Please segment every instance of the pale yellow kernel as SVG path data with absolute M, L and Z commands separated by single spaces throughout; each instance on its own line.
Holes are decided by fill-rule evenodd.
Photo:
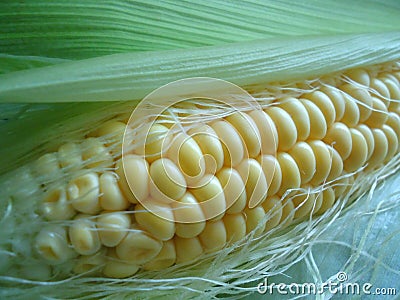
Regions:
M 341 85 L 341 90 L 345 92 L 346 94 L 346 98 L 347 98 L 351 101 L 358 101 L 357 106 L 358 104 L 359 114 L 359 122 L 363 122 L 368 119 L 372 111 L 371 110 L 372 102 L 372 98 L 368 91 L 364 88 L 353 86 L 355 85 L 346 84 L 342 86 Z
M 388 151 L 388 141 L 384 132 L 380 129 L 372 129 L 372 133 L 374 137 L 374 143 L 375 145 L 373 153 L 368 161 L 368 169 L 372 169 L 377 166 L 381 164 L 385 159 L 387 155 Z
M 190 191 L 196 199 L 198 203 L 200 203 L 202 209 L 206 220 L 212 219 L 217 220 L 222 218 L 226 210 L 226 203 L 223 189 L 219 181 L 216 176 L 210 175 L 205 175 L 199 183 L 199 187 L 190 189 Z
M 370 116 L 364 123 L 369 126 L 373 128 L 378 128 L 380 127 L 387 121 L 388 117 L 388 111 L 385 105 L 382 101 L 375 97 L 371 98 L 373 99 L 372 106 L 373 110 Z
M 290 225 L 292 222 L 294 218 L 295 212 L 295 207 L 293 203 L 290 199 L 285 199 L 283 203 L 282 204 L 282 216 L 279 224 L 284 228 Z
M 397 137 L 400 139 L 400 116 L 395 113 L 391 112 L 390 111 L 388 120 L 386 121 L 386 125 L 390 126 L 395 132 Z
M 298 142 L 288 153 L 292 156 L 296 163 L 300 171 L 301 181 L 302 184 L 309 182 L 313 178 L 316 168 L 316 160 L 312 149 L 307 142 Z
M 157 256 L 151 261 L 143 265 L 144 270 L 155 270 L 155 271 L 164 269 L 171 266 L 175 263 L 176 259 L 176 254 L 174 241 L 173 240 L 169 240 L 169 241 L 164 242 L 161 250 Z
M 262 168 L 260 164 L 254 159 L 245 159 L 237 168 L 237 170 L 245 184 L 248 206 L 252 208 L 260 204 L 265 200 L 267 196 L 268 186 L 267 181 Z
M 214 174 L 222 168 L 224 163 L 224 154 L 222 146 L 216 133 L 210 126 L 204 124 L 189 130 L 188 134 L 195 140 L 201 149 L 204 156 L 205 162 L 205 172 L 209 174 Z
M 299 169 L 295 161 L 289 154 L 285 153 L 278 153 L 277 157 L 280 167 L 282 174 L 282 180 L 281 185 L 278 191 L 278 195 L 281 196 L 289 189 L 294 189 L 300 187 L 301 181 L 301 177 Z
M 282 182 L 282 171 L 279 163 L 276 157 L 271 155 L 265 155 L 258 158 L 266 178 L 268 186 L 268 191 L 267 196 L 271 196 L 276 194 L 279 190 Z
M 74 262 L 73 272 L 78 274 L 95 276 L 96 275 L 100 275 L 103 268 L 106 263 L 105 252 L 106 251 L 100 251 L 92 255 L 83 255 L 78 257 Z
M 323 202 L 323 194 L 320 190 L 319 192 L 315 194 L 315 200 L 312 209 L 312 214 L 315 216 L 321 207 Z
M 201 149 L 197 143 L 193 138 L 188 135 L 184 133 L 178 133 L 174 137 L 170 147 L 168 150 L 167 155 L 175 164 L 178 168 L 189 186 L 199 180 L 204 176 L 205 170 L 205 161 Z
M 362 133 L 366 141 L 368 149 L 367 160 L 370 158 L 374 150 L 374 138 L 371 129 L 367 126 L 363 124 L 359 124 L 355 129 L 356 129 Z
M 53 224 L 53 225 L 42 228 L 38 234 L 35 239 L 35 248 L 39 255 L 44 259 L 50 264 L 58 264 L 63 263 L 74 257 L 76 254 L 72 249 L 68 243 L 66 230 L 63 226 Z
M 34 171 L 41 177 L 43 182 L 51 181 L 55 179 L 61 172 L 61 171 L 57 155 L 57 153 L 47 153 L 38 158 L 34 163 L 33 166 Z
M 151 178 L 150 189 L 150 195 L 155 199 L 159 201 L 167 202 L 171 202 L 179 199 L 183 196 L 186 191 L 186 183 L 185 179 L 183 175 L 177 166 L 169 159 L 165 158 L 161 158 L 153 162 L 150 166 L 150 174 Z
M 315 194 L 311 192 L 311 186 L 307 185 L 301 188 L 304 189 L 298 192 L 297 192 L 295 196 L 291 199 L 295 207 L 295 211 L 294 218 L 296 219 L 301 218 L 306 216 L 310 213 L 313 208 L 316 198 Z
M 396 134 L 392 128 L 387 125 L 383 125 L 382 127 L 382 131 L 383 131 L 387 139 L 388 143 L 388 151 L 384 161 L 385 162 L 389 161 L 393 156 L 397 153 L 399 145 L 398 136 L 397 138 Z
M 60 188 L 53 189 L 47 192 L 44 197 L 41 206 L 41 211 L 45 218 L 49 220 L 66 220 L 72 218 L 76 213 L 75 209 L 72 207 L 71 203 L 67 200 L 67 196 L 65 187 L 58 187 Z
M 174 217 L 171 207 L 167 204 L 160 203 L 150 198 L 143 202 L 143 205 L 138 203 L 135 207 L 134 214 L 136 222 L 138 223 L 140 227 L 159 240 L 165 241 L 170 239 L 174 236 L 175 232 L 175 228 Z
M 278 137 L 278 149 L 281 151 L 286 151 L 290 149 L 296 142 L 297 138 L 297 129 L 295 124 L 293 120 L 289 114 L 284 110 L 278 107 L 268 107 L 265 111 L 270 117 L 273 121 L 277 129 Z
M 309 144 L 313 150 L 315 158 L 316 158 L 316 171 L 310 183 L 314 185 L 315 186 L 319 185 L 325 181 L 329 174 L 331 167 L 332 163 L 331 154 L 326 144 L 321 141 L 311 141 Z
M 265 231 L 269 231 L 270 230 L 278 225 L 282 217 L 282 204 L 280 198 L 276 196 L 272 196 L 272 197 L 266 199 L 262 205 L 264 209 L 264 210 L 268 216 L 265 226 Z
M 155 258 L 161 250 L 163 245 L 161 241 L 154 238 L 150 236 L 145 232 L 137 227 L 133 226 L 131 230 L 119 244 L 115 248 L 118 258 L 140 265 L 148 262 Z
M 343 162 L 345 171 L 349 173 L 353 172 L 357 170 L 364 165 L 367 159 L 368 151 L 368 146 L 366 141 L 364 137 L 358 130 L 352 128 L 350 129 L 352 141 L 352 148 L 351 153 L 347 159 Z
M 121 212 L 105 212 L 98 216 L 97 221 L 97 228 L 101 243 L 105 246 L 109 247 L 113 247 L 119 244 L 122 240 L 128 233 L 131 223 L 131 219 L 129 215 L 125 213 Z
M 236 112 L 231 115 L 227 116 L 225 119 L 235 127 L 239 134 L 242 139 L 249 157 L 255 157 L 260 154 L 261 146 L 261 140 L 260 133 L 258 129 L 256 124 L 251 117 L 245 113 Z
M 344 93 L 345 108 L 343 117 L 341 118 L 340 122 L 344 123 L 345 124 L 349 127 L 354 127 L 359 123 L 360 119 L 360 111 L 358 105 L 357 107 L 357 103 L 346 94 Z
M 245 155 L 245 151 L 244 146 L 239 134 L 235 129 L 229 122 L 225 121 L 216 121 L 211 126 L 218 136 L 220 140 L 223 149 L 224 157 L 224 166 L 232 166 L 234 167 L 238 165 Z
M 80 169 L 83 167 L 82 156 L 82 152 L 80 147 L 75 143 L 66 143 L 59 147 L 58 152 L 58 157 L 61 167 L 66 168 L 68 168 L 72 170 Z
M 149 129 L 145 136 L 141 137 L 142 141 L 138 142 L 139 147 L 135 150 L 136 154 L 145 155 L 146 160 L 150 163 L 154 162 L 156 160 L 161 158 L 161 156 L 169 146 L 172 139 L 172 134 L 166 126 L 156 123 L 149 128 Z
M 120 210 L 124 210 L 129 207 L 129 202 L 124 196 L 119 186 L 118 185 L 117 176 L 115 173 L 106 171 L 101 175 L 99 180 L 100 184 L 100 199 L 99 199 L 101 207 L 104 210 L 116 211 Z
M 202 245 L 200 242 L 199 238 L 196 237 L 192 238 L 182 238 L 178 236 L 174 238 L 175 247 L 176 251 L 176 263 L 181 263 L 185 262 L 192 261 L 200 257 L 204 252 Z
M 227 237 L 226 230 L 224 224 L 222 220 L 216 221 L 207 221 L 204 229 L 199 236 L 200 240 L 205 252 L 214 252 L 223 248 L 227 241 Z
M 328 181 L 334 180 L 339 177 L 343 170 L 343 161 L 340 155 L 333 147 L 329 146 L 327 146 L 331 156 L 331 159 L 332 163 L 331 167 L 327 180 Z
M 347 177 L 343 177 L 334 182 L 333 188 L 335 195 L 335 199 L 338 199 L 341 195 L 345 193 L 346 189 L 347 191 L 351 185 L 351 177 L 345 176 Z M 342 175 L 347 175 L 346 171 L 345 173 L 344 171 Z
M 311 101 L 315 104 L 317 105 L 317 106 L 323 114 L 327 125 L 327 127 L 329 127 L 335 122 L 336 116 L 335 108 L 332 102 L 328 96 L 324 93 L 320 91 L 314 91 L 314 92 L 307 94 L 306 94 L 301 97 Z
M 310 132 L 309 139 L 321 139 L 326 135 L 327 129 L 327 124 L 323 114 L 316 104 L 315 104 L 309 100 L 305 99 L 300 99 L 301 102 L 305 107 L 308 113 L 310 120 Z
M 334 107 L 336 116 L 335 121 L 339 121 L 343 118 L 345 110 L 345 102 L 344 98 L 342 94 L 338 89 L 330 87 L 322 87 L 320 90 L 329 97 Z
M 107 257 L 106 263 L 103 270 L 103 274 L 108 277 L 115 278 L 124 278 L 129 277 L 135 274 L 139 269 L 139 267 L 136 262 L 128 261 L 121 260 L 117 255 L 115 250 L 111 247 L 108 252 Z
M 244 238 L 246 234 L 246 220 L 242 213 L 237 213 L 235 214 L 228 214 L 224 216 L 223 220 L 225 227 L 226 231 L 227 241 L 229 243 L 234 243 Z
M 139 201 L 144 201 L 149 195 L 149 183 L 150 179 L 149 174 L 149 166 L 146 160 L 142 157 L 135 155 L 124 155 L 123 159 L 118 162 L 116 166 L 116 173 L 119 177 L 119 185 L 124 195 L 128 201 L 135 204 Z
M 111 153 L 115 156 L 120 155 L 122 150 L 123 136 L 126 128 L 126 124 L 119 121 L 111 120 L 106 122 L 101 125 L 93 132 L 92 136 L 102 137 L 105 141 L 105 145 L 109 147 Z
M 220 182 L 222 187 L 223 187 L 227 210 L 226 213 L 231 214 L 235 214 L 241 212 L 245 208 L 247 199 L 245 185 L 239 173 L 234 169 L 228 168 L 224 168 L 218 172 L 216 176 Z
M 372 93 L 382 101 L 387 108 L 389 105 L 389 100 L 391 96 L 388 88 L 384 83 L 384 82 L 377 78 L 373 78 L 371 82 L 371 88 L 374 90 L 370 93 Z
M 260 205 L 253 208 L 246 208 L 243 213 L 244 213 L 246 221 L 246 232 L 247 234 L 251 232 L 256 229 L 255 233 L 254 231 L 254 236 L 259 236 L 265 229 L 265 221 L 263 225 L 262 222 L 264 218 L 266 213 L 265 212 L 263 206 Z
M 82 153 L 82 158 L 84 161 L 86 168 L 95 168 L 100 166 L 103 167 L 111 167 L 113 164 L 113 159 L 110 153 L 101 141 L 97 138 L 88 138 L 83 141 L 81 145 Z
M 400 114 L 400 85 L 397 81 L 396 83 L 392 78 L 383 78 L 382 81 L 385 84 L 389 91 L 391 100 L 395 100 L 390 102 L 388 109 L 390 111 L 397 112 L 395 113 Z
M 176 223 L 175 225 L 176 229 L 176 235 L 185 238 L 190 238 L 195 237 L 200 234 L 203 230 L 205 226 L 205 217 L 203 212 L 199 204 L 191 193 L 186 193 L 178 202 L 172 203 L 172 207 Z
M 364 86 L 368 87 L 370 84 L 370 79 L 369 75 L 367 71 L 363 69 L 353 69 L 346 71 L 346 73 L 344 75 L 348 76 L 350 79 Z
M 334 188 L 329 187 L 325 189 L 324 190 L 322 194 L 322 202 L 320 207 L 318 211 L 315 212 L 318 214 L 322 214 L 332 207 L 335 202 L 335 193 L 333 189 Z
M 95 222 L 90 219 L 91 215 L 80 214 L 75 217 L 73 224 L 69 228 L 68 232 L 71 243 L 73 247 L 76 252 L 82 255 L 91 255 L 95 253 L 100 250 L 101 244 L 98 232 L 95 225 Z
M 261 139 L 261 153 L 264 155 L 275 155 L 278 147 L 279 142 L 278 137 L 278 133 L 275 125 L 273 121 L 264 111 L 260 110 L 255 110 L 249 113 L 250 116 L 254 121 L 259 130 Z
M 285 110 L 290 115 L 294 122 L 296 126 L 297 132 L 297 140 L 302 141 L 306 140 L 309 136 L 310 132 L 310 119 L 307 111 L 303 104 L 299 100 L 295 98 L 284 98 L 279 105 L 279 107 Z M 266 152 L 262 154 L 267 154 Z
M 332 125 L 328 130 L 326 135 L 323 140 L 326 143 L 332 146 L 340 155 L 343 160 L 347 159 L 351 152 L 352 146 L 351 134 L 349 129 L 344 123 L 337 122 Z
M 99 201 L 99 179 L 97 173 L 92 172 L 77 177 L 71 180 L 67 188 L 68 197 L 72 204 L 72 205 L 77 211 L 88 214 L 97 214 L 101 209 Z

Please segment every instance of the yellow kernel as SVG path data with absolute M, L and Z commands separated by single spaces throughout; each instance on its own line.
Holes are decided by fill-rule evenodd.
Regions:
M 142 230 L 134 227 L 128 233 L 125 237 L 115 248 L 118 258 L 140 265 L 148 262 L 155 258 L 162 249 L 163 243 L 160 241 L 150 236 Z
M 224 166 L 237 166 L 243 158 L 245 151 L 243 143 L 239 135 L 233 126 L 229 122 L 225 121 L 216 121 L 211 126 L 218 136 L 220 140 L 223 149 L 224 157 Z
M 279 141 L 278 138 L 278 133 L 275 125 L 273 121 L 264 111 L 260 110 L 255 110 L 249 113 L 250 116 L 254 121 L 259 130 L 261 139 L 261 153 L 264 155 L 275 155 L 277 150 Z
M 237 168 L 237 170 L 245 184 L 247 198 L 249 207 L 252 208 L 260 204 L 265 200 L 267 196 L 268 186 L 267 181 L 262 168 L 258 162 L 254 159 L 245 159 Z
M 103 274 L 108 277 L 115 278 L 124 278 L 129 277 L 135 274 L 139 270 L 139 266 L 134 262 L 121 260 L 117 255 L 115 250 L 111 248 L 108 252 L 105 266 L 103 270 Z
M 100 240 L 102 244 L 108 247 L 113 247 L 119 244 L 122 240 L 128 233 L 131 223 L 131 219 L 129 215 L 125 213 L 121 212 L 117 212 L 109 213 L 111 212 L 106 212 L 98 216 L 97 221 L 97 227 Z
M 318 214 L 322 214 L 330 208 L 332 207 L 335 201 L 335 193 L 333 189 L 334 188 L 329 187 L 325 189 L 324 190 L 322 193 L 322 203 L 318 211 L 315 212 Z
M 214 174 L 222 168 L 224 163 L 224 154 L 222 146 L 216 133 L 210 126 L 202 124 L 204 125 L 191 129 L 188 133 L 197 143 L 201 149 L 204 156 L 205 162 L 205 172 L 209 174 Z
M 86 164 L 86 168 L 95 168 L 100 166 L 103 167 L 111 167 L 113 164 L 113 159 L 111 155 L 107 149 L 101 141 L 97 138 L 88 138 L 83 141 L 81 145 L 82 151 L 82 157 Z
M 99 179 L 97 173 L 92 172 L 84 175 L 79 176 L 75 179 L 71 180 L 67 187 L 68 197 L 72 204 L 72 205 L 77 211 L 88 214 L 97 214 L 101 209 L 99 202 Z
M 134 151 L 141 155 L 145 155 L 146 160 L 150 163 L 161 158 L 161 156 L 170 144 L 172 137 L 172 135 L 167 127 L 161 124 L 155 123 L 150 128 L 145 137 L 140 137 L 144 140 L 137 143 L 141 146 Z M 144 147 L 142 146 L 144 142 Z
M 382 101 L 377 98 L 373 97 L 372 100 L 373 98 L 372 106 L 373 110 L 370 116 L 364 123 L 369 126 L 375 128 L 381 127 L 387 120 L 388 118 L 388 113 L 387 109 L 385 105 Z
M 78 274 L 95 276 L 93 275 L 100 275 L 101 271 L 103 267 L 106 263 L 106 259 L 104 255 L 104 251 L 100 251 L 92 255 L 83 255 L 77 258 L 74 262 L 75 264 L 73 268 L 73 272 Z
M 297 140 L 302 141 L 306 140 L 309 136 L 310 132 L 310 119 L 307 111 L 303 104 L 299 100 L 295 98 L 284 98 L 279 105 L 279 107 L 285 110 L 290 115 L 294 122 L 296 126 L 297 132 Z M 268 154 L 267 152 L 262 154 Z
M 305 107 L 308 113 L 310 120 L 310 132 L 309 139 L 321 139 L 326 135 L 327 129 L 327 124 L 323 114 L 316 104 L 315 104 L 309 100 L 305 99 L 300 99 L 301 102 Z
M 124 196 L 119 186 L 118 187 L 117 175 L 112 172 L 104 172 L 100 177 L 100 194 L 101 192 L 100 199 L 100 204 L 103 210 L 108 210 L 113 211 L 124 210 L 129 207 L 129 203 Z
M 386 125 L 390 126 L 395 132 L 397 137 L 400 139 L 400 116 L 395 113 L 391 112 L 390 111 L 388 120 L 386 121 Z
M 351 152 L 352 146 L 351 134 L 349 129 L 344 123 L 337 122 L 332 125 L 328 130 L 326 135 L 323 141 L 328 144 L 332 146 L 340 155 L 343 160 L 347 159 Z
M 296 142 L 297 138 L 297 129 L 295 124 L 293 120 L 289 114 L 284 110 L 278 107 L 268 107 L 265 111 L 270 117 L 273 121 L 276 127 L 278 135 L 278 149 L 281 151 L 286 151 L 290 149 Z
M 43 201 L 41 205 L 41 211 L 44 216 L 49 220 L 66 220 L 72 218 L 76 213 L 75 209 L 72 206 L 67 200 L 66 191 L 65 187 L 58 187 L 60 188 L 53 189 L 46 193 L 44 197 Z
M 252 157 L 256 157 L 260 153 L 261 147 L 261 140 L 260 133 L 255 122 L 253 120 L 249 115 L 240 112 L 236 112 L 231 115 L 227 116 L 225 119 L 235 127 L 243 141 L 249 156 Z
M 186 193 L 179 201 L 172 204 L 172 207 L 175 219 L 177 223 L 175 224 L 176 230 L 176 235 L 185 238 L 191 238 L 196 236 L 200 234 L 203 230 L 205 226 L 205 217 L 201 208 L 192 194 Z
M 308 143 L 304 142 L 299 142 L 288 152 L 294 159 L 300 171 L 301 181 L 302 184 L 309 182 L 312 178 L 315 172 L 316 168 L 316 160 L 313 152 L 311 148 Z
M 357 170 L 364 165 L 367 159 L 368 151 L 368 146 L 366 141 L 364 137 L 358 130 L 352 128 L 350 129 L 352 141 L 352 148 L 351 153 L 347 159 L 343 162 L 345 170 L 349 173 Z
M 381 129 L 374 129 L 373 128 L 372 133 L 374 137 L 374 145 L 375 145 L 373 153 L 368 161 L 368 169 L 371 169 L 377 166 L 382 163 L 385 159 L 387 155 L 388 151 L 388 141 L 385 134 L 384 133 Z
M 82 168 L 83 163 L 82 162 L 82 155 L 80 147 L 75 143 L 67 143 L 59 147 L 58 152 L 58 156 L 61 167 L 65 168 L 69 168 L 72 170 L 74 170 Z
M 370 95 L 366 89 L 352 85 L 348 84 L 344 84 L 346 85 L 341 86 L 341 90 L 345 92 L 346 93 L 346 97 L 350 101 L 354 101 L 354 100 L 358 101 L 357 106 L 358 104 L 359 114 L 359 122 L 363 122 L 368 119 L 371 113 L 372 99 Z M 347 109 L 347 104 L 346 107 Z M 350 126 L 353 127 L 355 126 Z
M 271 155 L 265 155 L 258 158 L 266 178 L 268 186 L 268 191 L 267 196 L 271 196 L 276 194 L 279 190 L 282 182 L 282 171 L 279 163 L 276 157 Z
M 105 139 L 106 143 L 105 142 L 106 146 L 110 147 L 110 152 L 114 155 L 119 155 L 121 151 L 122 147 L 123 137 L 125 130 L 127 124 L 117 121 L 111 120 L 106 122 L 101 125 L 94 131 L 93 136 L 101 137 Z
M 383 125 L 382 127 L 382 131 L 383 131 L 387 139 L 388 143 L 388 150 L 387 154 L 385 158 L 385 162 L 388 161 L 397 153 L 399 145 L 398 137 L 397 137 L 395 132 L 394 131 L 391 127 L 387 125 Z
M 344 92 L 344 96 L 345 108 L 343 116 L 340 121 L 341 122 L 345 124 L 349 127 L 354 127 L 359 123 L 360 119 L 360 111 L 358 105 L 357 107 L 357 103 L 346 94 Z
M 282 204 L 280 199 L 276 196 L 272 196 L 272 197 L 266 199 L 262 205 L 265 211 L 268 216 L 265 226 L 265 231 L 269 231 L 270 230 L 278 225 L 282 217 Z
M 42 178 L 43 182 L 52 181 L 57 175 L 61 173 L 61 171 L 57 155 L 57 153 L 49 153 L 43 155 L 34 162 L 33 168 L 36 173 Z
M 327 181 L 335 180 L 336 178 L 340 176 L 343 170 L 343 161 L 339 154 L 333 147 L 329 146 L 327 146 L 331 156 L 331 159 L 332 163 L 331 168 L 329 174 L 327 178 Z
M 228 168 L 224 168 L 218 172 L 216 176 L 220 182 L 222 187 L 223 187 L 227 210 L 226 213 L 231 214 L 235 214 L 241 212 L 245 208 L 247 199 L 245 185 L 239 173 L 234 169 Z
M 50 264 L 58 264 L 63 263 L 75 256 L 74 252 L 70 247 L 67 240 L 67 236 L 65 228 L 59 225 L 53 225 L 42 228 L 38 234 L 35 239 L 35 248 L 39 255 L 43 258 Z
M 199 238 L 196 237 L 192 238 L 182 238 L 178 236 L 174 238 L 175 247 L 176 251 L 176 263 L 181 263 L 195 260 L 195 259 L 199 258 L 204 251 L 199 239 Z
M 247 234 L 251 232 L 257 228 L 257 229 L 253 235 L 258 236 L 264 231 L 265 227 L 265 223 L 260 226 L 259 225 L 262 221 L 266 214 L 264 210 L 263 206 L 260 205 L 253 208 L 246 208 L 243 213 L 244 213 L 246 221 L 246 232 Z
M 327 87 L 322 87 L 320 90 L 329 97 L 334 107 L 335 111 L 335 122 L 339 121 L 343 118 L 345 110 L 345 102 L 344 98 L 342 94 L 339 89 Z
M 225 226 L 226 232 L 226 238 L 228 243 L 234 243 L 244 238 L 246 234 L 246 220 L 242 213 L 237 213 L 235 214 L 228 214 L 224 216 L 223 221 Z
M 173 265 L 174 264 L 176 260 L 176 256 L 175 245 L 173 240 L 170 240 L 163 243 L 163 246 L 161 250 L 157 256 L 151 261 L 143 265 L 144 270 L 161 270 Z
M 282 174 L 282 180 L 280 188 L 277 195 L 283 196 L 288 189 L 294 189 L 300 187 L 301 181 L 301 177 L 299 169 L 295 161 L 289 154 L 285 153 L 278 153 L 277 157 L 280 167 Z
M 135 219 L 139 226 L 145 230 L 150 234 L 159 240 L 165 241 L 171 239 L 175 233 L 175 229 L 174 216 L 171 208 L 168 204 L 158 203 L 149 197 L 143 204 L 136 204 L 134 212 Z
M 332 102 L 328 96 L 322 92 L 320 91 L 315 91 L 311 93 L 302 96 L 302 97 L 311 101 L 318 107 L 323 114 L 328 128 L 329 127 L 335 122 L 336 117 L 335 108 Z
M 389 104 L 388 110 L 391 111 L 395 112 L 400 115 L 400 85 L 399 83 L 394 81 L 393 78 L 381 78 L 382 81 L 386 86 L 389 91 L 390 95 L 389 99 L 393 100 L 395 101 L 391 101 Z
M 205 171 L 205 162 L 202 151 L 196 141 L 188 135 L 183 133 L 179 133 L 174 137 L 169 149 L 167 153 L 168 157 L 173 161 L 180 171 L 184 177 L 188 185 L 194 183 L 200 179 L 204 175 Z
M 184 177 L 177 166 L 169 159 L 165 158 L 161 158 L 153 162 L 150 166 L 150 175 L 152 181 L 150 185 L 150 195 L 155 199 L 159 201 L 168 202 L 179 199 L 183 196 L 186 191 L 186 182 Z
M 295 207 L 293 203 L 290 199 L 285 199 L 283 203 L 282 204 L 282 216 L 280 222 L 280 226 L 281 224 L 282 228 L 289 226 L 292 222 L 294 218 L 295 212 Z
M 311 186 L 307 185 L 301 188 L 304 189 L 298 192 L 297 192 L 295 196 L 291 199 L 295 207 L 295 211 L 294 218 L 296 219 L 301 218 L 306 216 L 310 213 L 313 208 L 316 197 L 314 193 L 311 193 Z
M 351 177 L 345 176 L 347 177 L 343 177 L 334 182 L 333 188 L 335 195 L 335 199 L 338 199 L 344 192 L 350 188 L 351 184 Z M 348 174 L 344 172 L 342 175 L 346 175 Z
M 390 96 L 391 98 L 390 92 L 386 85 L 381 80 L 377 78 L 373 78 L 371 82 L 371 87 L 374 91 L 373 93 L 384 103 L 385 107 L 388 107 L 389 106 L 389 102 Z
M 226 210 L 226 203 L 223 189 L 219 181 L 215 176 L 209 175 L 205 175 L 198 185 L 200 187 L 190 189 L 190 191 L 196 199 L 201 206 L 206 220 L 213 218 L 215 220 L 222 218 Z
M 227 240 L 226 230 L 224 224 L 222 220 L 216 221 L 207 221 L 204 229 L 199 236 L 200 240 L 205 252 L 214 252 L 221 249 L 225 246 Z
M 346 71 L 345 75 L 349 77 L 352 80 L 358 83 L 367 87 L 370 85 L 370 78 L 368 73 L 366 70 L 357 68 L 359 69 L 354 69 Z
M 361 124 L 357 126 L 356 129 L 362 133 L 366 141 L 368 149 L 367 160 L 370 158 L 374 150 L 374 138 L 371 129 L 367 126 L 363 124 Z
M 91 255 L 95 253 L 100 250 L 101 246 L 100 239 L 97 231 L 94 222 L 90 220 L 90 215 L 81 214 L 76 216 L 72 225 L 70 226 L 68 231 L 70 240 L 73 247 L 76 252 L 82 255 Z
M 329 174 L 331 168 L 332 162 L 331 155 L 328 148 L 326 144 L 321 141 L 311 141 L 309 144 L 313 150 L 315 158 L 316 158 L 316 171 L 310 183 L 314 185 L 315 186 L 319 185 L 323 182 L 325 181 Z

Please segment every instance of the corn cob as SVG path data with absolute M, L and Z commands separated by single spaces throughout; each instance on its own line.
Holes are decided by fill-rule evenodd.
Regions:
M 211 121 L 193 125 L 188 132 L 176 130 L 176 124 L 169 123 L 166 115 L 160 116 L 150 130 L 142 152 L 138 147 L 121 157 L 121 140 L 128 123 L 126 116 L 105 123 L 80 142 L 61 145 L 57 152 L 45 154 L 29 166 L 29 172 L 43 181 L 38 184 L 37 192 L 43 194 L 42 201 L 31 206 L 41 222 L 47 224 L 30 239 L 25 249 L 15 251 L 27 251 L 50 267 L 48 274 L 73 272 L 93 274 L 97 272 L 108 277 L 121 278 L 131 276 L 141 269 L 158 270 L 180 263 L 190 262 L 202 254 L 215 252 L 230 244 L 241 240 L 248 234 L 259 235 L 274 228 L 280 228 L 322 213 L 331 208 L 357 177 L 356 171 L 373 172 L 399 152 L 400 124 L 400 72 L 397 63 L 351 70 L 312 81 L 298 82 L 292 85 L 275 84 L 267 85 L 263 90 L 248 88 L 255 97 L 272 94 L 274 98 L 259 110 L 240 110 Z M 197 102 L 188 104 L 192 110 L 200 110 L 204 104 Z M 21 195 L 10 195 L 10 200 Z

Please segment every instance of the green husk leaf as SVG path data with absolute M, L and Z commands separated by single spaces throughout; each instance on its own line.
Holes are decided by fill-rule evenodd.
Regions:
M 0 102 L 58 102 L 139 100 L 156 88 L 175 80 L 191 77 L 213 77 L 226 80 L 241 86 L 273 81 L 290 80 L 315 76 L 359 66 L 373 64 L 398 59 L 400 55 L 400 32 L 385 33 L 333 36 L 280 38 L 185 50 L 163 51 L 129 53 L 106 56 L 29 70 L 0 75 Z
M 163 50 L 215 45 L 281 36 L 315 35 L 393 31 L 400 30 L 400 21 L 398 17 L 400 9 L 397 1 L 322 1 L 316 0 L 296 2 L 290 1 L 236 1 L 208 0 L 197 3 L 192 1 L 180 1 L 178 6 L 174 0 L 154 1 L 98 0 L 78 1 L 27 0 L 23 4 L 13 1 L 3 1 L 0 5 L 0 53 L 13 55 L 53 57 L 55 58 L 80 59 L 125 52 Z
M 13 72 L 26 69 L 30 69 L 38 67 L 42 67 L 56 64 L 68 61 L 67 59 L 49 58 L 45 57 L 31 56 L 21 56 L 5 54 L 0 53 L 0 74 Z

